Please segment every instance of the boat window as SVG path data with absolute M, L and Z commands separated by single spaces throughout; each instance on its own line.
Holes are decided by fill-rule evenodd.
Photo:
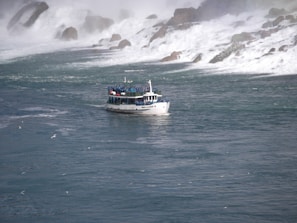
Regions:
M 131 98 L 132 99 L 128 99 L 128 104 L 135 104 L 135 99 Z

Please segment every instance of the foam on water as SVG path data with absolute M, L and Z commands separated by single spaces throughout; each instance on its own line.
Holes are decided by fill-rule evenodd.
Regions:
M 20 124 L 19 129 L 22 129 L 21 125 L 24 123 L 24 120 L 33 118 L 43 118 L 47 119 L 50 118 L 54 118 L 58 116 L 67 114 L 69 112 L 65 111 L 61 111 L 57 109 L 53 109 L 40 107 L 28 107 L 30 108 L 19 109 L 20 112 L 24 112 L 28 114 L 12 115 L 1 115 L 0 120 L 0 128 L 5 128 L 12 124 L 12 123 L 17 122 Z
M 293 222 L 296 217 L 296 144 L 296 76 L 252 79 L 250 75 L 227 75 L 213 76 L 205 71 L 190 70 L 194 65 L 184 68 L 185 64 L 169 64 L 147 63 L 84 69 L 78 70 L 72 65 L 90 55 L 89 50 L 81 52 L 53 53 L 30 57 L 25 60 L 3 65 L 1 84 L 1 115 L 0 125 L 7 124 L 7 128 L 0 129 L 1 190 L 0 205 L 1 220 L 5 222 L 83 222 L 87 219 L 91 222 L 198 222 L 229 222 Z M 128 79 L 144 81 L 149 77 L 172 103 L 170 116 L 143 117 L 110 113 L 103 110 L 106 99 L 106 84 L 121 80 L 125 74 Z M 51 69 L 57 62 L 61 69 Z M 11 72 L 19 78 L 9 79 Z M 41 73 L 35 71 L 42 65 Z M 42 83 L 42 78 L 50 81 Z M 74 83 L 72 77 L 78 77 Z

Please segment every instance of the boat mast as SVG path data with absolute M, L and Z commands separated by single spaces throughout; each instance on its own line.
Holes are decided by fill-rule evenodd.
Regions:
M 130 80 L 127 80 L 126 76 L 125 75 L 123 83 L 132 83 L 134 81 Z
M 151 80 L 148 81 L 149 87 L 149 93 L 153 93 L 152 89 L 152 85 Z

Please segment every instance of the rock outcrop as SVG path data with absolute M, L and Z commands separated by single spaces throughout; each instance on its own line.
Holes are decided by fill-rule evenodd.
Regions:
M 264 39 L 271 36 L 273 34 L 278 32 L 286 27 L 282 22 L 286 21 L 290 23 L 294 26 L 295 26 L 297 22 L 297 18 L 293 15 L 287 15 L 285 16 L 281 15 L 274 19 L 275 20 L 268 21 L 262 25 L 262 29 L 256 32 L 243 32 L 239 34 L 236 34 L 232 36 L 231 41 L 233 43 L 250 42 L 259 39 Z M 287 50 L 287 46 L 286 46 L 279 48 L 279 51 L 285 51 Z M 274 13 L 273 15 L 278 15 L 278 13 Z M 283 9 L 282 11 L 281 9 L 281 13 L 284 13 Z M 273 14 L 270 11 L 269 14 Z
M 87 31 L 91 33 L 98 31 L 100 31 L 100 32 L 108 28 L 115 23 L 114 22 L 112 19 L 106 18 L 99 16 L 92 16 L 88 15 L 90 16 L 86 16 L 83 26 L 83 28 Z
M 119 34 L 112 34 L 112 36 L 110 40 L 110 42 L 118 41 L 121 40 L 121 35 Z
M 287 12 L 285 9 L 271 8 L 268 13 L 267 17 L 268 17 L 272 18 L 281 16 L 286 14 Z
M 164 57 L 162 60 L 161 58 L 161 62 L 168 62 L 173 61 L 179 59 L 182 52 L 178 51 L 173 51 L 175 52 L 172 52 L 170 56 Z
M 131 42 L 126 39 L 125 39 L 121 41 L 120 42 L 118 46 L 119 49 L 123 49 L 128 46 L 131 46 Z
M 280 29 L 281 28 L 272 28 L 274 29 L 265 30 L 261 30 L 255 33 L 255 34 L 259 35 L 261 39 L 263 39 L 269 37 L 274 33 L 278 32 Z
M 193 63 L 197 63 L 201 61 L 202 59 L 202 53 L 199 53 L 195 58 L 193 61 Z
M 235 43 L 240 42 L 250 41 L 254 39 L 254 38 L 251 33 L 245 32 L 241 32 L 243 33 L 233 35 L 231 39 L 231 42 Z
M 233 43 L 232 45 L 223 51 L 219 54 L 214 57 L 209 63 L 216 63 L 220 62 L 224 60 L 228 57 L 233 53 L 237 53 L 238 52 L 242 49 L 245 48 L 245 45 L 238 43 Z
M 273 27 L 274 26 L 277 26 L 286 19 L 285 18 L 284 16 L 280 16 L 272 22 Z
M 147 17 L 145 18 L 148 19 L 157 19 L 159 17 L 155 14 L 153 14 Z
M 294 38 L 294 42 L 293 45 L 296 46 L 297 46 L 297 34 Z
M 262 26 L 263 29 L 269 28 L 273 27 L 273 25 L 272 21 L 269 21 L 265 22 Z
M 33 25 L 41 14 L 49 8 L 49 7 L 46 2 L 33 2 L 24 6 L 12 17 L 7 26 L 7 29 L 10 30 L 14 28 L 15 26 L 20 25 L 24 27 L 29 27 Z
M 287 20 L 291 23 L 297 23 L 297 17 L 293 15 L 289 15 L 291 14 L 285 16 L 285 20 Z
M 275 48 L 271 48 L 268 53 L 264 54 L 263 57 L 266 56 L 272 55 L 276 50 Z
M 279 49 L 280 52 L 287 52 L 288 48 L 288 45 L 282 45 Z
M 250 4 L 247 4 L 248 0 L 207 0 L 202 3 L 199 8 L 196 9 L 192 7 L 190 8 L 180 8 L 176 9 L 172 18 L 168 21 L 167 25 L 177 28 L 182 25 L 182 29 L 188 28 L 191 26 L 184 26 L 184 24 L 191 24 L 197 22 L 205 21 L 217 18 L 227 14 L 235 14 L 235 15 L 250 9 Z
M 192 8 L 180 8 L 175 10 L 174 15 L 168 22 L 167 25 L 176 27 L 182 24 L 198 22 L 214 19 L 222 16 L 228 14 L 237 14 L 242 12 L 248 10 L 247 4 L 246 0 L 207 0 L 202 3 L 198 9 Z
M 108 45 L 110 42 L 110 38 L 103 38 L 99 40 L 98 43 L 99 44 L 96 44 L 92 45 L 96 47 L 97 46 L 102 46 L 100 47 Z
M 152 42 L 156 39 L 158 38 L 162 38 L 165 37 L 165 36 L 167 32 L 167 28 L 169 28 L 165 25 L 163 25 L 151 38 L 149 42 L 151 43 Z
M 63 31 L 61 36 L 60 39 L 63 40 L 68 41 L 73 40 L 77 40 L 78 38 L 78 31 L 73 27 L 69 27 L 67 28 Z
M 287 16 L 280 15 L 282 16 L 279 16 L 275 19 L 274 20 L 265 22 L 262 26 L 262 28 L 269 28 L 278 26 L 284 21 L 288 21 L 290 23 L 297 23 L 297 18 L 295 16 L 291 15 L 285 15 Z
M 168 26 L 172 26 L 176 27 L 179 25 L 181 25 L 187 23 L 191 23 L 195 21 L 196 21 L 198 14 L 197 15 L 197 10 L 194 8 L 179 8 L 175 10 L 174 15 L 167 23 Z
M 205 0 L 197 10 L 197 15 L 195 21 L 202 21 L 214 19 L 222 16 L 228 14 L 238 14 L 249 9 L 247 6 L 247 4 L 246 0 L 207 0 L 206 2 Z
M 110 50 L 120 49 L 124 49 L 126 47 L 131 46 L 131 42 L 126 39 L 125 39 L 121 41 L 120 41 L 118 45 L 119 46 L 110 47 Z

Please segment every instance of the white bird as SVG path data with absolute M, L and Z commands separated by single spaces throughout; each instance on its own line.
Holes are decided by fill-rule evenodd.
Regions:
M 51 136 L 51 140 L 52 139 L 56 138 L 56 134 L 54 134 Z

